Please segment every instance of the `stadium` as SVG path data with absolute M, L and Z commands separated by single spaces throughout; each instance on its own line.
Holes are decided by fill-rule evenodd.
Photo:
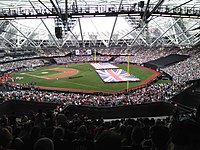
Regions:
M 0 0 L 0 7 L 0 142 L 0 149 L 29 150 L 39 150 L 45 147 L 49 150 L 105 150 L 109 149 L 124 150 L 160 150 L 185 150 L 200 149 L 200 131 L 200 93 L 200 52 L 199 47 L 200 41 L 199 37 L 200 23 L 200 2 L 196 0 L 118 0 L 114 1 L 108 0 L 104 1 L 100 0 L 91 1 L 87 0 Z

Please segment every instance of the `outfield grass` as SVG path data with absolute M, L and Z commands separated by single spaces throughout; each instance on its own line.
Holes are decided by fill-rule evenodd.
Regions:
M 159 80 L 155 83 L 161 84 L 159 83 L 172 83 L 172 81 L 170 80 Z
M 18 80 L 17 83 L 31 83 L 29 82 L 35 83 L 39 86 L 55 87 L 64 88 L 82 89 L 85 90 L 95 90 L 107 92 L 114 92 L 120 90 L 126 89 L 127 88 L 127 84 L 126 82 L 118 83 L 104 83 L 100 78 L 98 74 L 96 73 L 94 68 L 89 64 L 70 64 L 72 65 L 63 66 L 65 65 L 59 66 L 51 66 L 47 67 L 35 68 L 33 70 L 27 71 L 23 71 L 15 72 L 10 76 L 15 77 L 23 77 L 23 79 L 22 80 Z M 70 79 L 69 77 L 59 78 L 58 80 L 56 79 L 51 79 L 51 80 L 39 78 L 34 76 L 30 76 L 29 74 L 33 75 L 42 76 L 46 75 L 55 74 L 59 72 L 59 71 L 50 70 L 48 69 L 55 68 L 67 68 L 65 67 L 79 70 L 79 73 L 75 75 L 78 78 L 74 78 Z M 130 74 L 134 75 L 136 77 L 140 78 L 141 81 L 137 82 L 129 82 L 129 87 L 133 87 L 137 85 L 144 80 L 150 77 L 153 73 L 149 71 L 139 67 L 130 65 Z M 118 64 L 117 66 L 118 66 L 124 70 L 127 70 L 127 66 L 125 65 Z M 45 75 L 44 72 L 49 72 Z

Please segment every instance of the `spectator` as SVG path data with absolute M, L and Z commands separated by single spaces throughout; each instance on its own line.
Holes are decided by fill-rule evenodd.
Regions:
M 106 130 L 102 132 L 102 133 L 97 140 L 95 144 L 96 149 L 94 150 L 112 150 L 110 149 L 116 150 L 120 150 L 120 145 L 121 147 L 120 140 L 120 136 L 114 132 L 112 131 Z
M 133 150 L 140 150 L 145 149 L 142 147 L 142 143 L 144 140 L 144 135 L 145 137 L 144 132 L 140 127 L 136 126 L 135 129 L 134 127 L 131 135 L 132 142 L 131 147 Z
M 1 116 L 3 117 L 1 118 L 0 119 L 0 125 L 3 126 L 7 126 L 9 122 L 8 119 L 8 118 L 5 114 Z
M 41 128 L 38 126 L 34 126 L 34 127 L 30 129 L 30 134 L 27 138 L 27 139 L 24 140 L 24 142 L 26 150 L 31 150 L 37 140 L 42 137 L 42 128 Z
M 167 150 L 169 145 L 170 139 L 169 133 L 169 129 L 167 127 L 160 125 L 154 125 L 156 126 L 151 127 L 150 131 L 150 135 L 152 142 L 154 150 Z
M 25 150 L 24 146 L 24 142 L 20 139 L 22 138 L 16 137 L 18 138 L 14 138 L 12 142 L 12 146 L 11 147 L 15 150 Z
M 35 117 L 35 125 L 40 127 L 41 128 L 45 128 L 46 125 L 45 122 L 46 115 L 41 108 L 40 110 L 39 108 L 38 112 Z
M 65 145 L 66 146 L 64 138 L 63 140 L 65 132 L 64 128 L 60 127 L 58 127 L 54 129 L 53 134 L 52 141 L 53 139 L 54 145 L 54 150 L 62 150 L 66 149 Z
M 81 125 L 78 129 L 77 133 L 77 137 L 73 142 L 73 150 L 82 150 L 80 149 L 93 150 L 94 148 L 94 142 L 88 139 L 87 138 L 88 133 L 87 128 L 85 125 Z
M 33 150 L 54 150 L 54 144 L 52 140 L 48 138 L 45 137 L 43 138 L 38 139 L 34 145 Z
M 7 128 L 0 128 L 0 149 L 3 150 L 10 150 L 8 149 L 13 138 L 12 134 L 11 134 Z
M 174 146 L 173 150 L 199 150 L 200 148 L 200 124 L 195 121 L 191 119 L 186 119 L 176 122 L 171 128 L 170 133 L 172 141 L 172 142 L 174 145 Z

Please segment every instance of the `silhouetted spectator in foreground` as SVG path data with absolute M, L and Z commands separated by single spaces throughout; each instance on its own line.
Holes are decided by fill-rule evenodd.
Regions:
M 39 108 L 38 112 L 35 117 L 35 125 L 36 125 L 42 128 L 42 129 L 45 128 L 46 123 L 45 125 L 45 119 L 46 115 L 41 108 L 40 110 Z
M 54 150 L 54 144 L 52 140 L 48 138 L 45 137 L 43 138 L 38 139 L 34 145 L 33 150 Z
M 132 142 L 131 140 L 131 136 L 132 130 L 133 129 L 132 125 L 128 125 L 126 128 L 125 135 L 125 137 L 122 137 L 121 144 L 123 146 L 130 146 Z
M 140 127 L 136 126 L 133 130 L 131 136 L 132 141 L 131 148 L 131 149 L 136 150 L 142 150 L 143 149 L 142 144 L 143 140 L 144 142 L 144 136 L 145 138 L 144 132 Z
M 9 147 L 13 137 L 12 136 L 12 135 L 7 128 L 0 128 L 0 150 L 10 150 L 8 149 Z
M 73 146 L 73 150 L 84 150 L 82 149 L 87 150 L 94 150 L 94 142 L 88 139 L 87 140 L 88 131 L 86 126 L 85 125 L 81 125 L 78 129 L 77 134 L 77 138 L 72 142 Z
M 0 125 L 5 127 L 6 126 L 8 125 L 8 118 L 5 114 L 1 116 L 3 117 L 0 118 Z
M 65 142 L 63 138 L 65 133 L 64 128 L 60 127 L 58 127 L 53 130 L 53 135 L 52 139 L 54 143 L 55 149 L 56 150 L 64 150 L 65 148 Z
M 198 105 L 196 109 L 195 120 L 200 123 L 200 105 Z
M 168 149 L 169 141 L 170 141 L 169 130 L 167 127 L 163 126 L 160 126 L 156 125 L 152 127 L 151 126 L 150 132 L 150 136 L 152 141 L 153 147 L 156 150 L 166 150 Z
M 173 125 L 170 131 L 171 138 L 174 145 L 173 150 L 200 150 L 200 125 L 199 123 L 195 121 L 190 119 L 186 119 L 178 122 Z
M 24 143 L 18 136 L 17 138 L 13 139 L 12 144 L 12 148 L 15 150 L 25 150 Z
M 42 132 L 41 134 L 42 130 L 39 126 L 35 126 L 30 130 L 30 134 L 29 137 L 26 138 L 24 143 L 26 148 L 26 150 L 31 150 L 36 141 L 42 137 Z
M 120 140 L 121 140 L 119 135 L 112 131 L 104 130 L 106 131 L 103 131 L 101 135 L 98 138 L 95 144 L 95 146 L 96 150 L 120 150 L 120 145 L 121 147 Z

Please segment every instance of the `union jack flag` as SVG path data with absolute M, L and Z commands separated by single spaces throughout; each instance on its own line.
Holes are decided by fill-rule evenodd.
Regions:
M 96 71 L 100 77 L 104 82 L 117 82 L 132 81 L 140 81 L 140 79 L 135 77 L 132 75 L 131 75 L 125 71 L 121 69 L 110 69 L 106 70 L 96 70 Z
M 108 63 L 91 63 L 92 66 L 96 69 L 113 69 L 116 68 L 114 69 L 118 68 L 118 67 L 112 64 Z

